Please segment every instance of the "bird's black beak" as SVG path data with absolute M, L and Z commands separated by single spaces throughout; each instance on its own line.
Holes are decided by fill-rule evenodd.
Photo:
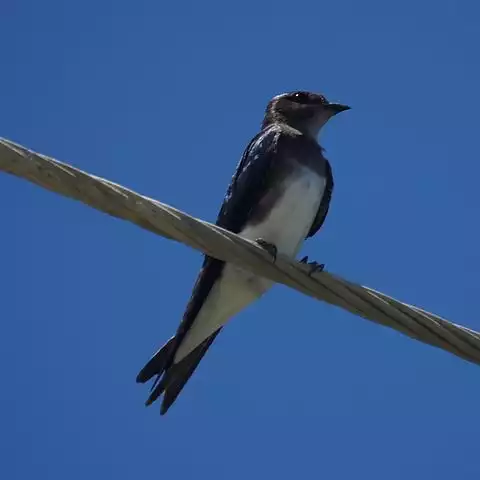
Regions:
M 335 115 L 344 111 L 351 109 L 351 107 L 341 104 L 331 103 L 325 106 L 325 108 L 330 111 L 331 111 L 333 115 Z

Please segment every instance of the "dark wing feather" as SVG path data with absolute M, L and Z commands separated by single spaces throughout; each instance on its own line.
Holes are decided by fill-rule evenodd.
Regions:
M 159 361 L 153 357 L 137 378 L 137 381 L 144 382 L 158 374 L 157 382 L 154 387 L 147 403 L 152 403 L 160 394 L 165 393 L 161 411 L 162 415 L 166 412 L 178 395 L 192 374 L 219 332 L 220 328 L 180 362 L 173 364 L 173 359 L 178 348 L 197 316 L 205 300 L 221 274 L 225 263 L 219 260 L 206 256 L 182 320 L 174 338 L 169 341 L 157 354 Z M 258 203 L 261 196 L 264 192 L 264 188 L 277 146 L 278 132 L 275 128 L 269 127 L 261 132 L 253 138 L 246 148 L 238 165 L 217 218 L 216 224 L 235 233 L 239 233 L 246 223 L 252 210 Z M 164 377 L 158 382 L 162 373 Z
M 246 148 L 238 165 L 217 218 L 216 225 L 238 234 L 242 230 L 248 219 L 251 211 L 258 203 L 261 196 L 264 192 L 263 187 L 267 179 L 274 154 L 276 149 L 277 133 L 275 129 L 270 128 L 261 132 L 253 138 Z M 193 323 L 216 280 L 220 277 L 225 262 L 206 256 L 201 271 L 198 277 L 181 323 L 176 334 L 178 346 Z
M 277 148 L 279 133 L 275 127 L 268 127 L 253 138 L 246 148 L 238 165 L 217 218 L 217 225 L 235 233 L 239 233 L 245 225 L 253 208 L 257 205 L 261 197 L 264 193 L 269 171 Z
M 331 166 L 329 162 L 325 158 L 325 170 L 326 182 L 325 191 L 320 204 L 318 211 L 308 234 L 307 238 L 315 235 L 319 230 L 322 226 L 327 216 L 332 195 L 334 186 L 333 176 Z

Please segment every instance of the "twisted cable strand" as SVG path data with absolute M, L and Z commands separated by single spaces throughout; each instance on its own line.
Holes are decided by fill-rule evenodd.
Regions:
M 394 299 L 380 292 L 348 281 L 326 271 L 309 276 L 306 266 L 279 255 L 274 264 L 267 253 L 255 244 L 217 226 L 190 216 L 186 213 L 109 181 L 82 171 L 5 139 L 0 139 L 0 170 L 24 179 L 47 189 L 82 202 L 109 215 L 129 221 L 160 236 L 180 242 L 213 257 L 236 264 L 257 274 L 288 286 L 314 298 L 339 307 L 378 324 L 392 328 L 412 338 L 447 351 L 470 362 L 480 364 L 480 333 L 450 322 L 436 315 Z

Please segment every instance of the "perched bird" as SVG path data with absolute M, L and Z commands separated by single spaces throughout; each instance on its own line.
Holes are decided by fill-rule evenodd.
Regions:
M 277 252 L 295 258 L 305 239 L 314 236 L 323 224 L 328 211 L 333 188 L 332 169 L 316 139 L 320 130 L 332 116 L 351 108 L 345 105 L 329 102 L 323 95 L 300 91 L 277 95 L 268 103 L 261 130 L 248 144 L 236 169 L 217 219 L 217 225 L 258 243 L 276 257 Z M 160 413 L 166 413 L 227 321 L 241 310 L 261 296 L 272 286 L 272 282 L 231 264 L 206 256 L 182 320 L 175 335 L 154 355 L 137 376 L 137 382 L 143 383 L 157 376 L 146 404 L 150 406 L 163 392 L 164 396 Z

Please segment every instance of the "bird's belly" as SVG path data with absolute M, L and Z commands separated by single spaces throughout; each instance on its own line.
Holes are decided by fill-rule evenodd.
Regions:
M 276 246 L 278 253 L 294 258 L 300 249 L 311 227 L 319 208 L 324 192 L 326 184 L 325 178 L 318 175 L 314 172 L 305 168 L 301 170 L 294 180 L 290 180 L 285 187 L 281 196 L 275 203 L 269 214 L 267 214 L 263 220 L 256 224 L 248 226 L 241 231 L 239 235 L 249 240 L 254 241 L 260 238 Z M 227 263 L 224 270 L 224 277 L 231 278 L 240 285 L 243 290 L 258 297 L 271 287 L 273 282 L 267 279 L 259 277 L 251 272 Z
M 294 179 L 288 179 L 281 196 L 274 204 L 274 206 L 261 222 L 247 227 L 238 234 L 252 241 L 261 238 L 275 245 L 279 253 L 292 257 L 297 254 L 312 225 L 324 193 L 326 183 L 325 178 L 304 167 Z
M 260 238 L 275 245 L 278 252 L 291 257 L 295 257 L 310 229 L 317 212 L 324 193 L 326 182 L 324 178 L 309 170 L 303 169 L 293 180 L 289 180 L 280 198 L 275 202 L 272 210 L 265 216 L 263 220 L 242 230 L 238 235 L 253 241 Z M 178 362 L 204 340 L 222 326 L 232 317 L 263 295 L 274 284 L 270 280 L 257 276 L 251 272 L 235 265 L 226 263 L 220 278 L 213 287 L 199 312 L 195 321 L 176 353 L 174 362 Z

